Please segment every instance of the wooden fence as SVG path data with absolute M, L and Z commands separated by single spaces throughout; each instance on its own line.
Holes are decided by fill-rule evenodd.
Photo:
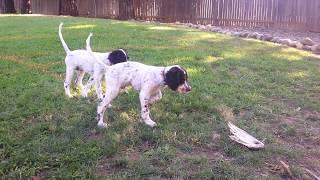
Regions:
M 280 28 L 295 30 L 306 30 L 320 32 L 320 0 L 159 0 L 134 0 L 135 19 L 148 20 L 153 20 L 167 22 L 173 22 L 178 21 L 187 23 L 202 24 L 210 24 L 218 26 L 234 26 L 257 27 Z
M 278 28 L 293 30 L 304 30 L 320 32 L 320 0 L 31 0 L 31 8 L 33 13 L 50 14 L 57 15 L 61 14 L 92 17 L 96 17 L 120 19 L 126 20 L 127 19 L 148 20 L 164 22 L 173 22 L 177 21 L 181 22 L 199 24 L 210 24 L 218 26 L 234 26 L 255 27 Z M 22 0 L 14 0 L 18 13 Z M 4 0 L 0 0 L 0 12 L 3 12 Z

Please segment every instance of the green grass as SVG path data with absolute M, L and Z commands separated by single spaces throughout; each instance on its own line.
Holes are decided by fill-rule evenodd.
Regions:
M 287 162 L 291 167 L 295 178 L 306 178 L 303 167 L 314 171 L 320 168 L 319 136 L 320 118 L 320 60 L 309 53 L 266 42 L 232 37 L 225 35 L 205 32 L 178 26 L 148 23 L 65 17 L 46 17 L 0 16 L 0 176 L 5 178 L 24 179 L 34 176 L 45 178 L 130 178 L 161 178 L 266 179 L 278 179 L 287 177 L 286 173 L 279 171 L 274 172 L 266 164 L 278 165 L 280 160 Z M 131 90 L 127 93 L 123 93 L 113 102 L 113 106 L 106 115 L 110 127 L 104 130 L 98 129 L 95 120 L 97 102 L 94 91 L 89 98 L 76 97 L 69 99 L 64 95 L 63 82 L 65 70 L 64 59 L 65 54 L 57 35 L 58 25 L 62 20 L 65 24 L 63 34 L 70 49 L 84 48 L 86 36 L 93 31 L 92 46 L 95 51 L 107 51 L 122 47 L 128 49 L 130 59 L 144 63 L 162 66 L 176 64 L 182 65 L 189 73 L 189 82 L 193 89 L 191 93 L 185 96 L 177 94 L 165 88 L 163 99 L 151 108 L 152 117 L 158 123 L 158 127 L 153 129 L 139 123 L 139 106 L 137 93 Z M 228 136 L 227 121 L 231 121 L 260 139 L 265 139 L 266 148 L 259 151 L 251 151 L 244 147 L 231 141 Z

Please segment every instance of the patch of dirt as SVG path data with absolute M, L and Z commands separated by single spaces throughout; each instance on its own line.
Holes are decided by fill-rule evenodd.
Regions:
M 217 111 L 224 120 L 229 121 L 233 120 L 235 119 L 235 115 L 234 114 L 233 109 L 225 105 L 221 105 L 216 108 Z
M 145 143 L 137 147 L 125 149 L 127 151 L 119 152 L 117 156 L 113 157 L 107 157 L 100 160 L 98 162 L 96 166 L 95 175 L 98 176 L 106 177 L 111 175 L 118 174 L 122 172 L 126 172 L 128 169 L 128 165 L 127 163 L 131 161 L 137 161 L 141 160 L 142 157 L 144 152 L 152 148 L 152 145 L 150 144 L 146 141 Z
M 244 118 L 245 119 L 249 119 L 253 116 L 253 112 L 249 109 L 233 109 L 225 105 L 221 105 L 216 108 L 217 111 L 220 115 L 225 121 L 236 121 Z
M 308 160 L 303 162 L 284 158 L 274 157 L 276 158 L 270 158 L 270 159 L 266 161 L 264 166 L 261 170 L 261 175 L 266 177 L 270 177 L 272 175 L 279 174 L 282 178 L 283 179 L 314 179 L 314 176 L 310 175 L 307 171 L 308 170 L 318 176 L 320 172 L 318 169 L 311 167 L 313 166 L 308 163 L 314 163 L 315 161 L 316 160 L 311 160 L 309 161 L 306 157 L 305 160 Z
M 95 175 L 99 177 L 100 176 L 105 177 L 113 175 L 119 173 L 117 172 L 123 171 L 127 168 L 126 167 L 116 166 L 115 160 L 117 160 L 114 158 L 108 158 L 100 160 L 96 166 Z
M 36 174 L 38 175 L 32 176 L 31 175 L 29 179 L 34 180 L 39 180 L 48 179 L 49 178 L 49 174 L 48 174 L 47 170 L 41 170 L 41 171 Z
M 223 159 L 223 160 L 227 160 L 227 158 L 228 157 L 224 156 L 223 150 L 219 145 L 212 143 L 207 143 L 209 144 L 202 145 L 196 146 L 198 145 L 193 145 L 187 146 L 184 144 L 180 146 L 178 144 L 176 155 L 179 159 L 194 158 L 202 158 L 206 159 L 210 161 L 215 161 Z M 212 134 L 211 139 L 212 137 L 212 142 L 217 142 L 220 138 L 220 134 L 213 131 Z
M 221 148 L 212 144 L 211 145 L 198 147 L 200 146 L 195 146 L 191 147 L 188 151 L 177 150 L 177 152 L 176 154 L 178 158 L 183 158 L 181 159 L 190 158 L 203 158 L 208 160 L 209 161 L 216 161 L 220 159 L 226 159 L 226 158 L 223 154 L 223 150 L 219 149 Z
M 292 178 L 280 162 L 285 162 L 295 168 L 298 167 L 303 171 L 299 176 L 306 179 L 310 179 L 310 177 L 304 169 L 306 168 L 318 175 L 320 175 L 320 112 L 301 107 L 296 103 L 287 99 L 279 97 L 271 97 L 262 108 L 272 115 L 273 120 L 269 122 L 271 126 L 270 129 L 273 133 L 276 139 L 276 143 L 283 145 L 287 149 L 292 149 L 295 151 L 302 152 L 300 157 L 293 159 L 285 159 L 288 157 L 276 157 L 267 162 L 261 173 L 267 176 L 273 174 L 278 174 L 285 179 Z M 233 109 L 225 105 L 221 105 L 215 109 L 225 121 L 236 121 L 242 119 L 251 119 L 254 115 L 250 109 Z M 216 160 L 220 158 L 225 158 L 219 149 L 193 147 L 191 152 L 178 152 L 177 156 L 186 157 L 202 157 L 211 160 Z M 276 106 L 279 110 L 272 110 Z
M 97 140 L 101 140 L 102 137 L 103 139 L 103 136 L 100 132 L 95 129 L 93 129 L 87 134 L 86 138 L 87 136 L 87 141 Z
M 306 168 L 320 175 L 320 112 L 319 112 L 305 108 L 301 108 L 298 104 L 282 98 L 273 98 L 269 101 L 273 104 L 280 106 L 282 112 L 276 118 L 278 120 L 271 124 L 273 133 L 276 138 L 276 143 L 283 145 L 289 149 L 293 149 L 301 152 L 301 156 L 296 159 L 288 159 L 289 163 L 293 163 L 297 167 L 299 167 L 303 169 Z
M 95 175 L 98 176 L 105 177 L 110 176 L 115 174 L 119 174 L 127 172 L 129 167 L 127 163 L 134 161 L 141 161 L 143 158 L 143 154 L 150 149 L 154 148 L 152 144 L 146 142 L 137 147 L 129 148 L 122 152 L 117 153 L 116 157 L 108 157 L 99 160 L 96 166 Z M 208 161 L 213 163 L 221 159 L 225 160 L 229 160 L 223 154 L 223 149 L 215 144 L 209 144 L 205 146 L 191 146 L 186 150 L 184 150 L 177 148 L 176 155 L 177 158 L 182 160 L 189 159 L 200 158 L 207 159 Z M 212 137 L 215 140 L 221 137 L 217 134 L 213 134 Z
M 129 156 L 122 156 L 118 155 L 114 157 L 104 158 L 98 161 L 95 171 L 95 175 L 99 177 L 100 176 L 105 177 L 110 176 L 116 174 L 121 174 L 121 172 L 126 172 L 128 169 L 128 162 L 133 161 L 139 160 L 140 158 L 140 153 L 139 153 L 136 151 L 132 150 L 131 153 L 127 154 Z
M 265 161 L 264 172 L 267 172 L 267 174 L 264 173 L 265 176 L 267 177 L 273 174 L 278 174 L 284 179 L 292 179 L 293 175 L 291 168 L 287 161 L 282 160 L 278 158 L 276 158 L 270 161 L 266 162 Z

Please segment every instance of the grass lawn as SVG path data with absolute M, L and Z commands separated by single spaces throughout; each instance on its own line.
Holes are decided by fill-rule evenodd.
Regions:
M 280 160 L 289 165 L 295 179 L 312 179 L 305 172 L 304 167 L 320 175 L 320 59 L 310 53 L 266 42 L 239 38 L 182 27 L 162 24 L 65 17 L 50 17 L 0 16 L 0 176 L 6 178 L 21 179 L 54 177 L 68 179 L 72 177 L 95 178 L 163 178 L 264 179 L 275 179 L 288 178 L 288 174 L 282 170 Z M 104 130 L 98 129 L 95 121 L 97 101 L 94 89 L 88 98 L 75 97 L 70 99 L 65 96 L 63 86 L 65 71 L 64 59 L 65 53 L 58 38 L 58 24 L 64 22 L 63 36 L 71 49 L 85 48 L 85 40 L 89 32 L 93 32 L 92 45 L 94 51 L 107 51 L 122 47 L 128 49 L 130 59 L 151 65 L 165 66 L 175 64 L 183 65 L 189 73 L 189 82 L 193 89 L 191 93 L 185 96 L 176 94 L 169 89 L 164 90 L 162 100 L 151 107 L 151 115 L 158 124 L 157 128 L 150 128 L 139 122 L 140 111 L 138 95 L 133 89 L 127 93 L 123 93 L 113 102 L 113 106 L 105 116 L 110 126 Z M 258 151 L 252 151 L 230 140 L 227 125 L 228 120 L 260 139 L 265 139 L 266 148 Z M 73 93 L 78 94 L 77 90 L 73 88 Z

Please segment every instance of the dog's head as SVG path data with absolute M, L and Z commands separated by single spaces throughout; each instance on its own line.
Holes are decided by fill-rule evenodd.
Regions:
M 183 68 L 179 66 L 171 66 L 169 70 L 165 72 L 165 82 L 168 87 L 173 90 L 179 92 L 177 93 L 185 94 L 191 91 L 191 88 L 188 83 L 188 78 L 187 71 Z
M 111 64 L 113 65 L 118 63 L 125 62 L 129 59 L 128 54 L 126 49 L 118 49 L 113 51 L 109 54 L 108 58 Z

